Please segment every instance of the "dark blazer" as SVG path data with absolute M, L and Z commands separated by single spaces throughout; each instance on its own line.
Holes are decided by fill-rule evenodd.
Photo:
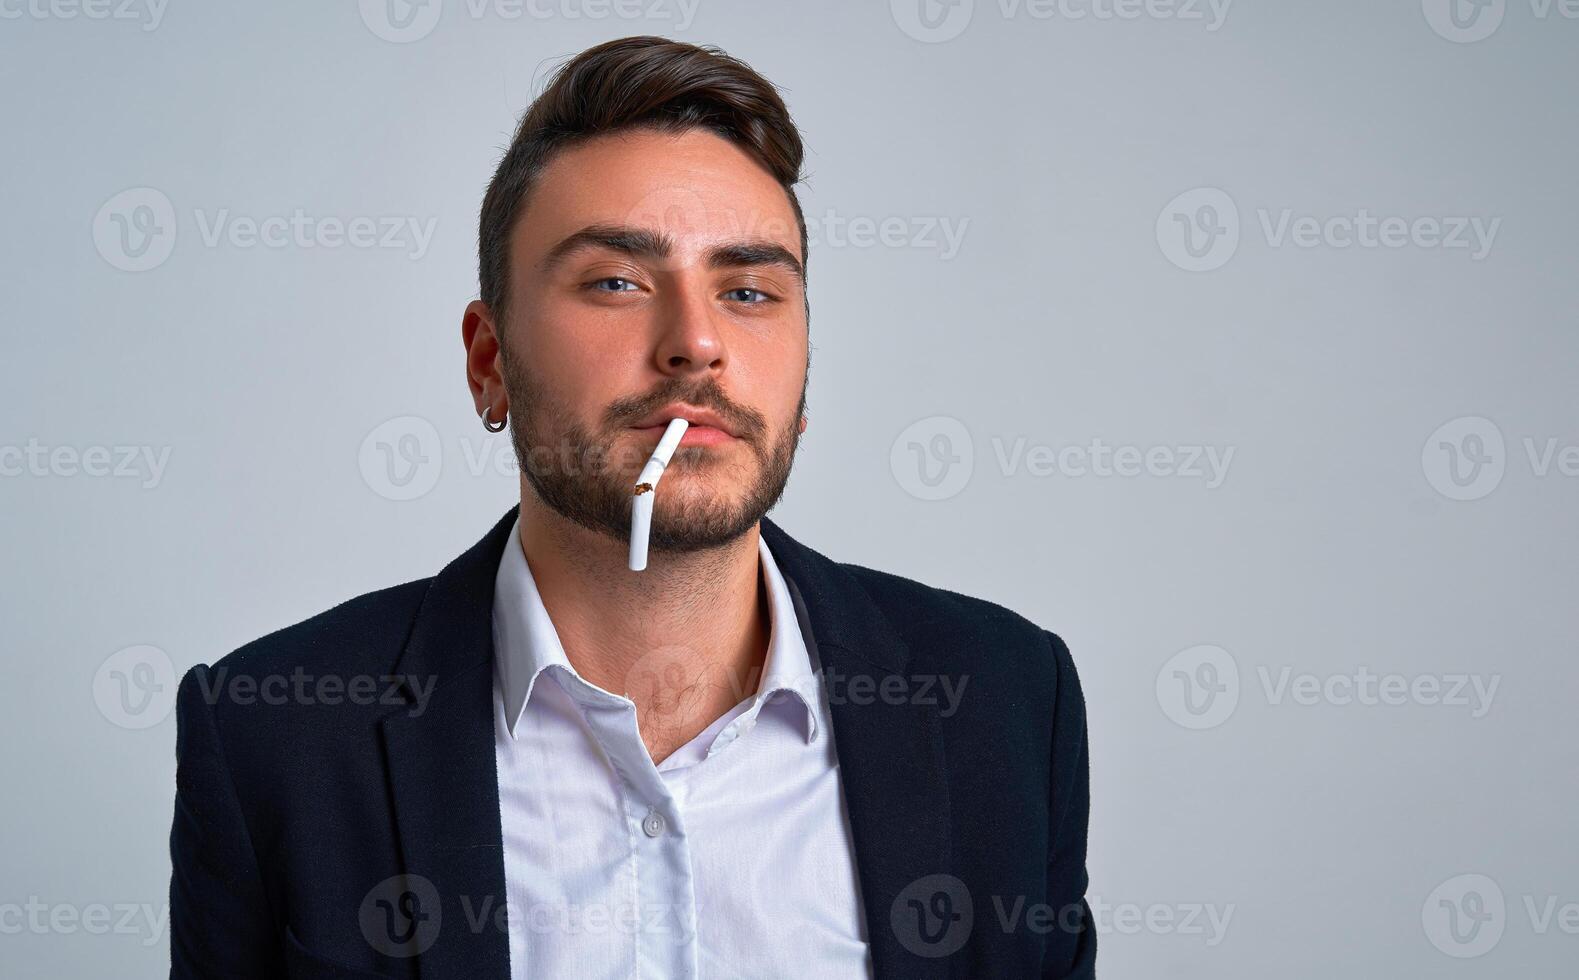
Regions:
M 500 814 L 494 755 L 491 610 L 496 570 L 516 514 L 513 508 L 481 540 L 435 576 L 363 595 L 186 673 L 178 692 L 177 791 L 170 845 L 172 978 L 509 978 Z M 760 529 L 789 585 L 811 652 L 828 679 L 831 713 L 875 975 L 880 978 L 1093 977 L 1096 937 L 1084 893 L 1089 800 L 1085 708 L 1075 668 L 1062 640 L 1003 607 L 884 573 L 829 560 L 763 519 Z

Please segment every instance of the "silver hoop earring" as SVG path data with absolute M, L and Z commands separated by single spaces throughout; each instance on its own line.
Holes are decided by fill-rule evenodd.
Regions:
M 496 423 L 490 421 L 491 406 L 483 408 L 482 421 L 487 431 L 495 433 L 502 431 L 507 426 L 508 412 L 506 412 L 506 418 Z

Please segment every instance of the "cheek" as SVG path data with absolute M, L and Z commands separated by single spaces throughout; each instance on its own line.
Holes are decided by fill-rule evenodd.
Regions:
M 807 377 L 807 359 L 806 340 L 803 333 L 798 337 L 777 342 L 772 349 L 762 352 L 764 371 L 760 379 L 762 390 L 777 410 L 791 414 L 795 409 Z
M 642 345 L 643 331 L 626 322 L 613 322 L 610 315 L 570 299 L 533 296 L 529 307 L 523 303 L 520 316 L 511 318 L 512 339 L 532 377 L 557 402 L 591 424 L 597 424 L 610 403 L 652 386 L 642 373 L 649 353 Z

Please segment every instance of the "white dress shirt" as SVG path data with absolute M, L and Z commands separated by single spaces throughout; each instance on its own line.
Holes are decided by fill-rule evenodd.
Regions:
M 759 688 L 655 767 L 641 739 L 633 701 L 586 682 L 570 663 L 541 599 L 520 543 L 518 518 L 497 573 L 493 621 L 495 649 L 495 730 L 512 978 L 869 978 L 870 958 L 828 707 L 787 588 L 764 540 L 758 547 L 772 624 Z

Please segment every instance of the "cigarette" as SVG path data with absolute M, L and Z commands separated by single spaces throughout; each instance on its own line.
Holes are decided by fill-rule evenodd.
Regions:
M 685 418 L 674 418 L 669 423 L 654 452 L 642 469 L 634 485 L 629 554 L 629 568 L 633 571 L 645 570 L 656 487 L 690 423 Z

